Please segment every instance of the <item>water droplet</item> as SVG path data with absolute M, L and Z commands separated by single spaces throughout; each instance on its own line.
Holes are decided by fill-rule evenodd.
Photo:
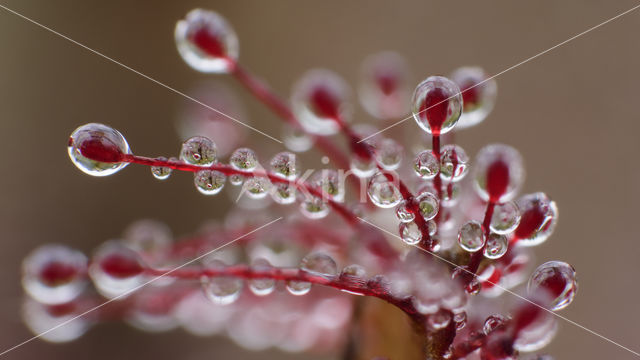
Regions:
M 468 167 L 469 159 L 465 151 L 460 146 L 452 144 L 442 147 L 440 162 L 440 175 L 443 180 L 453 182 L 457 182 L 463 179 L 468 171 Z
M 244 181 L 244 176 L 239 174 L 233 174 L 229 176 L 229 181 L 231 185 L 236 186 L 242 185 Z
M 249 171 L 249 172 L 255 170 L 258 164 L 257 156 L 253 150 L 246 148 L 240 148 L 235 150 L 230 157 L 230 163 L 233 168 L 238 170 Z
M 437 174 L 439 170 L 439 164 L 437 159 L 431 150 L 424 150 L 417 154 L 416 158 L 414 160 L 414 170 L 417 175 L 421 178 L 426 180 L 433 179 Z
M 23 271 L 22 284 L 26 292 L 37 301 L 46 304 L 60 304 L 69 302 L 76 298 L 82 291 L 86 284 L 85 274 L 87 265 L 87 258 L 80 252 L 61 245 L 44 245 L 34 250 L 23 260 L 22 267 Z
M 309 273 L 326 276 L 332 276 L 337 274 L 337 267 L 336 263 L 331 256 L 323 253 L 311 253 L 303 258 L 300 265 L 301 269 Z
M 505 203 L 495 205 L 494 210 L 490 224 L 491 231 L 500 234 L 506 235 L 514 231 L 519 225 L 521 217 L 519 208 L 513 200 Z
M 376 142 L 375 150 L 375 156 L 378 163 L 382 168 L 388 171 L 392 171 L 399 168 L 403 157 L 404 148 L 393 139 L 386 138 Z
M 169 178 L 173 170 L 169 167 L 157 166 L 152 166 L 151 168 L 151 172 L 154 177 L 159 180 L 165 180 Z M 167 158 L 163 157 L 159 157 L 158 160 L 163 161 L 167 161 Z
M 442 309 L 437 312 L 428 316 L 427 321 L 428 326 L 431 330 L 435 331 L 443 329 L 449 325 L 452 319 L 452 315 L 450 311 Z
M 319 135 L 331 135 L 337 133 L 341 126 L 337 120 L 343 121 L 347 120 L 348 111 L 346 105 L 350 94 L 350 90 L 348 86 L 341 77 L 331 71 L 322 69 L 314 69 L 305 73 L 298 82 L 294 85 L 291 102 L 294 111 L 301 124 L 305 130 L 311 133 Z
M 448 183 L 442 192 L 441 206 L 449 208 L 455 206 L 460 198 L 461 188 L 459 183 Z
M 524 196 L 517 201 L 521 216 L 520 223 L 514 233 L 514 237 L 518 239 L 518 244 L 525 246 L 536 246 L 547 240 L 553 232 L 557 223 L 558 215 L 558 210 L 555 202 L 550 200 L 544 193 L 539 192 L 530 194 Z
M 485 236 L 483 231 L 482 226 L 479 222 L 475 221 L 469 221 L 462 226 L 459 231 L 458 236 L 458 243 L 462 249 L 468 252 L 475 252 L 479 250 L 484 246 L 485 242 Z
M 292 184 L 288 183 L 276 183 L 272 188 L 271 194 L 272 198 L 276 203 L 284 205 L 291 204 L 296 201 L 296 192 L 295 188 Z
M 194 182 L 196 187 L 199 192 L 205 195 L 214 195 L 219 193 L 223 188 L 226 180 L 226 176 L 222 173 L 218 171 L 212 170 L 202 170 L 194 173 Z
M 566 308 L 573 300 L 578 290 L 578 286 L 575 269 L 569 264 L 559 261 L 550 261 L 541 265 L 534 271 L 529 280 L 528 285 L 528 291 L 531 295 L 535 293 L 540 289 L 545 289 L 553 298 L 550 304 L 550 310 L 557 311 Z
M 483 327 L 483 331 L 485 335 L 488 335 L 495 330 L 499 328 L 501 328 L 505 326 L 508 320 L 509 319 L 499 314 L 495 314 L 488 317 L 487 318 L 484 323 Z
M 257 199 L 261 199 L 267 196 L 272 185 L 268 178 L 262 177 L 250 177 L 244 182 L 243 189 L 250 198 Z
M 356 154 L 355 153 L 352 157 L 350 164 L 350 168 L 353 174 L 360 178 L 367 178 L 373 176 L 377 169 L 376 162 L 372 159 L 365 158 Z
M 427 192 L 424 192 L 415 197 L 415 201 L 419 209 L 420 213 L 425 220 L 429 220 L 433 219 L 437 215 L 439 208 L 439 203 L 437 197 L 431 193 Z
M 290 150 L 296 152 L 303 152 L 307 151 L 312 147 L 314 143 L 313 138 L 302 130 L 287 124 L 284 129 L 283 141 L 285 146 Z
M 461 129 L 473 126 L 483 121 L 494 107 L 497 93 L 497 88 L 496 81 L 487 75 L 481 67 L 461 67 L 452 73 L 451 78 L 459 87 L 462 91 L 463 105 L 463 112 L 458 123 L 458 128 Z
M 143 279 L 143 268 L 139 254 L 121 243 L 113 240 L 104 243 L 98 248 L 93 256 L 89 270 L 89 274 L 97 290 L 105 297 L 110 298 L 127 296 L 131 291 L 142 283 Z
M 394 183 L 388 180 L 384 173 L 379 172 L 368 181 L 367 193 L 370 199 L 373 203 L 375 205 L 382 208 L 389 208 L 394 207 L 402 201 L 402 197 L 400 192 Z M 396 174 L 393 178 L 397 178 Z
M 135 222 L 128 226 L 123 235 L 123 244 L 141 255 L 142 258 L 149 264 L 162 259 L 167 253 L 172 243 L 173 237 L 171 231 L 167 225 L 159 221 L 148 219 L 143 219 Z
M 428 228 L 428 232 L 430 236 L 435 236 L 437 231 L 437 225 L 435 221 L 434 220 L 430 220 L 426 222 Z M 439 244 L 438 247 L 436 249 L 430 250 L 433 251 L 438 251 L 439 247 Z
M 358 91 L 361 104 L 366 111 L 377 119 L 389 119 L 403 117 L 409 105 L 407 100 L 411 96 L 407 87 L 408 77 L 408 67 L 404 58 L 395 52 L 386 51 L 371 55 L 365 59 L 363 63 Z
M 214 304 L 223 305 L 228 305 L 234 302 L 239 298 L 243 285 L 243 280 L 240 278 L 229 276 L 214 276 L 212 277 L 203 277 L 201 280 L 203 290 L 208 299 L 212 301 Z M 225 265 L 218 260 L 214 260 L 217 264 L 210 264 L 209 267 L 222 267 Z
M 320 219 L 326 217 L 329 213 L 329 207 L 327 203 L 320 198 L 313 196 L 308 196 L 301 202 L 300 206 L 300 210 L 302 214 L 306 217 L 310 219 Z
M 272 159 L 270 163 L 272 170 L 276 175 L 289 180 L 293 180 L 297 177 L 299 170 L 299 164 L 297 163 L 296 154 L 289 152 L 282 152 L 275 155 Z
M 457 122 L 461 114 L 462 108 L 462 96 L 458 87 L 455 83 L 448 79 L 440 76 L 431 76 L 419 84 L 415 90 L 412 101 L 412 110 L 413 116 L 418 125 L 429 134 L 438 135 L 446 133 L 453 129 Z
M 22 309 L 22 316 L 25 323 L 33 333 L 43 340 L 54 343 L 60 343 L 72 341 L 80 337 L 90 328 L 91 324 L 89 317 L 78 317 L 79 313 L 77 307 L 74 303 L 55 305 L 46 305 L 28 298 L 24 303 Z
M 202 166 L 209 166 L 216 162 L 217 156 L 217 149 L 215 143 L 211 140 L 205 137 L 199 136 L 190 138 L 183 142 L 180 154 L 180 159 L 188 164 Z
M 325 169 L 319 172 L 315 172 L 310 181 L 310 185 L 322 191 L 324 195 L 328 195 L 330 199 L 335 201 L 342 202 L 345 196 L 344 181 L 341 181 L 340 176 L 337 171 L 330 169 Z
M 406 202 L 404 201 L 403 201 L 397 206 L 396 211 L 396 216 L 398 220 L 404 223 L 411 222 L 415 219 L 415 215 L 408 207 Z
M 209 73 L 225 73 L 230 71 L 238 56 L 238 41 L 235 32 L 225 19 L 215 12 L 199 9 L 194 9 L 187 14 L 184 20 L 178 21 L 174 34 L 177 47 L 180 54 L 186 63 L 197 71 Z
M 311 283 L 307 282 L 299 281 L 288 281 L 286 284 L 286 288 L 292 295 L 301 296 L 307 294 L 311 289 Z
M 276 283 L 274 279 L 265 278 L 261 279 L 257 278 L 250 280 L 249 284 L 249 288 L 255 295 L 262 296 L 268 295 L 272 293 L 275 289 L 275 285 Z M 265 272 L 270 270 L 272 268 L 270 263 L 266 259 L 260 258 L 253 261 L 252 265 L 252 269 L 255 271 Z
M 464 328 L 466 326 L 467 322 L 467 313 L 464 311 L 454 314 L 454 318 L 453 319 L 456 324 L 456 330 L 460 330 Z
M 474 183 L 476 191 L 483 200 L 495 203 L 503 203 L 512 199 L 519 190 L 524 180 L 524 169 L 521 157 L 517 150 L 510 146 L 499 144 L 493 144 L 482 148 L 478 154 L 474 171 Z
M 79 127 L 71 134 L 68 144 L 68 153 L 74 165 L 87 174 L 94 176 L 107 176 L 115 173 L 129 164 L 126 162 L 122 162 L 124 156 L 131 153 L 128 143 L 121 133 L 110 127 L 102 124 L 94 123 L 90 123 Z
M 422 239 L 422 233 L 419 227 L 416 223 L 412 221 L 413 222 L 406 222 L 400 223 L 399 228 L 400 235 L 402 239 L 406 244 L 411 245 L 415 245 L 419 243 Z
M 484 256 L 489 259 L 497 259 L 503 256 L 507 252 L 508 248 L 508 240 L 506 236 L 501 234 L 491 233 L 488 237 L 486 241 L 486 245 L 484 249 Z
M 329 164 L 330 160 L 328 156 L 322 156 L 321 161 L 321 163 L 325 165 Z
M 360 265 L 356 264 L 352 264 L 347 266 L 341 271 L 340 277 L 354 277 L 362 279 L 366 276 L 366 270 Z

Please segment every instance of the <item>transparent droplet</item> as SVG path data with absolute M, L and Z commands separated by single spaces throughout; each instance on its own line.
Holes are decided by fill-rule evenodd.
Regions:
M 199 136 L 190 138 L 183 142 L 180 154 L 180 159 L 189 164 L 201 166 L 209 166 L 216 162 L 217 156 L 217 149 L 215 143 L 211 140 L 205 137 Z
M 257 177 L 253 177 L 247 178 L 243 185 L 243 189 L 250 198 L 256 199 L 260 199 L 264 198 L 268 195 L 272 185 L 268 178 L 255 176 Z
M 465 311 L 462 311 L 462 312 L 454 314 L 454 318 L 453 319 L 456 324 L 456 330 L 460 330 L 462 329 L 466 326 L 467 322 L 467 315 Z
M 257 156 L 253 150 L 246 148 L 239 148 L 232 153 L 229 160 L 232 167 L 238 170 L 248 171 L 252 171 L 256 169 L 258 162 Z
M 111 298 L 128 296 L 133 290 L 143 282 L 143 268 L 139 254 L 130 248 L 117 241 L 112 240 L 104 243 L 97 249 L 92 258 L 89 274 L 97 290 L 105 297 Z
M 293 109 L 304 129 L 311 133 L 319 135 L 331 135 L 337 133 L 340 128 L 339 121 L 346 121 L 348 117 L 347 101 L 350 94 L 350 90 L 348 86 L 341 77 L 331 71 L 322 69 L 314 69 L 305 73 L 294 86 L 291 101 Z
M 396 207 L 402 199 L 401 194 L 394 182 L 388 180 L 384 173 L 379 172 L 368 181 L 367 193 L 370 199 L 373 203 L 375 205 L 382 208 L 387 208 Z M 397 178 L 396 174 L 393 178 Z
M 544 289 L 549 292 L 552 297 L 550 305 L 550 310 L 557 311 L 566 308 L 573 300 L 578 290 L 578 286 L 575 269 L 569 264 L 559 261 L 550 261 L 541 265 L 534 271 L 529 280 L 528 285 L 528 292 L 533 295 L 540 289 Z
M 234 186 L 238 186 L 243 184 L 244 182 L 244 176 L 239 174 L 233 174 L 229 176 L 229 183 Z
M 415 201 L 422 216 L 425 220 L 430 220 L 434 218 L 437 214 L 439 209 L 439 202 L 436 196 L 428 192 L 424 192 L 415 197 Z
M 352 264 L 347 266 L 341 271 L 340 276 L 341 277 L 354 277 L 362 279 L 366 276 L 366 270 L 360 265 L 356 264 Z
M 497 89 L 496 81 L 488 76 L 482 68 L 478 67 L 460 67 L 452 73 L 451 78 L 458 86 L 462 92 L 463 104 L 463 111 L 458 124 L 459 129 L 470 127 L 482 122 L 492 110 L 496 101 Z
M 307 294 L 311 289 L 311 283 L 307 282 L 299 281 L 288 281 L 286 284 L 286 288 L 292 295 L 301 296 Z
M 415 219 L 415 215 L 408 207 L 406 202 L 404 201 L 403 201 L 397 206 L 396 211 L 396 216 L 398 220 L 404 223 L 411 222 Z
M 402 239 L 406 244 L 411 245 L 415 245 L 419 243 L 422 239 L 422 233 L 419 227 L 416 223 L 412 221 L 413 222 L 406 222 L 400 223 L 399 228 L 400 235 Z
M 165 180 L 169 178 L 173 170 L 169 167 L 159 166 L 152 166 L 151 168 L 151 172 L 154 177 L 159 180 Z M 163 157 L 159 157 L 158 160 L 163 161 L 167 161 L 167 158 Z
M 128 165 L 128 162 L 123 162 L 125 156 L 131 153 L 128 143 L 121 133 L 110 127 L 102 124 L 94 123 L 89 123 L 74 130 L 69 139 L 68 144 L 68 153 L 75 166 L 85 173 L 94 176 L 107 176 L 115 173 Z
M 272 159 L 270 163 L 271 168 L 273 172 L 277 175 L 281 177 L 289 180 L 293 180 L 297 177 L 299 170 L 299 166 L 297 162 L 296 155 L 290 152 L 282 152 L 275 155 Z
M 517 201 L 521 216 L 520 222 L 514 233 L 514 237 L 518 239 L 518 244 L 525 246 L 536 246 L 547 240 L 553 232 L 556 226 L 558 218 L 558 210 L 555 202 L 549 199 L 544 193 L 539 192 L 537 193 L 529 194 L 522 197 Z
M 243 280 L 240 278 L 229 276 L 215 276 L 213 277 L 203 277 L 201 281 L 204 293 L 214 304 L 221 305 L 228 305 L 234 302 L 238 299 L 243 288 Z
M 271 194 L 272 198 L 276 203 L 284 205 L 291 204 L 296 201 L 296 192 L 295 188 L 292 184 L 288 183 L 277 183 L 273 184 Z
M 171 231 L 167 225 L 159 221 L 148 219 L 143 219 L 135 222 L 128 226 L 123 235 L 123 244 L 141 255 L 146 262 L 153 262 L 163 259 L 169 250 L 172 243 L 173 237 Z
M 476 221 L 469 221 L 462 226 L 459 231 L 458 236 L 458 242 L 462 249 L 468 252 L 475 252 L 479 250 L 484 246 L 485 242 L 485 237 L 484 232 L 480 223 Z
M 286 147 L 290 150 L 296 152 L 303 152 L 307 151 L 312 147 L 314 143 L 313 138 L 302 130 L 287 124 L 284 129 L 283 141 Z
M 256 295 L 260 296 L 264 296 L 272 293 L 275 289 L 276 282 L 274 279 L 266 278 L 258 278 L 249 280 L 249 289 Z M 272 268 L 270 263 L 266 259 L 260 258 L 253 261 L 252 266 L 253 271 L 268 271 Z
M 187 14 L 184 20 L 177 21 L 174 35 L 178 51 L 186 63 L 195 70 L 207 73 L 225 73 L 231 71 L 238 56 L 238 41 L 235 32 L 225 19 L 215 12 L 201 9 L 194 9 Z
M 413 116 L 418 125 L 429 134 L 438 135 L 446 133 L 453 129 L 457 122 L 461 114 L 463 103 L 459 88 L 455 83 L 445 77 L 437 76 L 431 76 L 419 84 L 415 90 L 412 100 L 412 110 Z
M 350 164 L 350 168 L 353 174 L 360 178 L 366 178 L 370 177 L 374 175 L 377 169 L 376 163 L 373 159 L 367 158 L 362 157 L 356 154 L 355 153 L 352 157 Z
M 450 208 L 454 206 L 458 203 L 459 197 L 460 199 L 461 188 L 459 183 L 448 183 L 442 192 L 442 199 L 440 203 L 443 207 L 447 207 Z
M 336 263 L 334 259 L 330 256 L 324 253 L 311 253 L 303 258 L 300 265 L 300 269 L 313 274 L 327 276 L 332 276 L 338 274 Z
M 222 173 L 218 171 L 212 170 L 202 170 L 194 173 L 194 182 L 196 187 L 199 192 L 205 195 L 214 195 L 219 193 L 223 188 L 226 180 L 226 176 Z
M 435 313 L 428 316 L 427 320 L 427 324 L 430 329 L 434 331 L 440 330 L 445 328 L 449 325 L 452 320 L 452 316 L 450 311 L 442 309 Z
M 321 171 L 316 171 L 309 183 L 314 187 L 322 191 L 323 195 L 327 195 L 332 200 L 340 202 L 344 200 L 345 193 L 344 184 L 337 171 L 330 169 L 324 169 Z
M 506 325 L 507 320 L 509 319 L 499 314 L 495 314 L 488 317 L 487 318 L 484 323 L 483 327 L 483 331 L 485 335 L 488 335 L 495 330 L 502 327 Z
M 469 159 L 465 151 L 460 146 L 452 144 L 442 147 L 440 162 L 440 175 L 443 180 L 453 182 L 457 182 L 463 179 L 468 171 L 468 167 Z
M 511 201 L 501 204 L 497 204 L 495 205 L 493 214 L 491 219 L 490 226 L 491 231 L 500 234 L 506 235 L 514 231 L 519 225 L 521 217 L 519 208 L 515 202 Z
M 437 232 L 437 228 L 438 228 L 436 223 L 434 220 L 430 220 L 426 222 L 428 230 L 428 232 L 430 236 L 435 236 Z M 438 251 L 439 247 L 439 244 L 438 247 L 431 250 L 432 251 Z
M 75 340 L 84 334 L 90 328 L 91 324 L 90 318 L 85 316 L 78 316 L 78 310 L 74 303 L 56 305 L 46 305 L 28 298 L 24 303 L 22 309 L 22 316 L 25 323 L 33 333 L 43 340 L 54 343 L 61 343 Z
M 38 302 L 46 304 L 60 304 L 69 302 L 76 298 L 86 286 L 85 274 L 88 262 L 87 258 L 80 252 L 61 245 L 44 245 L 34 250 L 22 261 L 22 284 L 26 292 Z
M 484 256 L 489 259 L 497 259 L 503 256 L 507 252 L 508 248 L 508 241 L 507 236 L 495 233 L 491 233 L 488 237 L 486 241 L 486 245 L 484 249 Z
M 524 180 L 524 169 L 522 159 L 517 150 L 510 146 L 499 144 L 493 144 L 482 148 L 478 154 L 474 170 L 474 183 L 476 191 L 483 200 L 495 203 L 503 203 L 512 199 L 519 190 Z
M 300 205 L 300 210 L 302 214 L 306 217 L 310 219 L 320 219 L 326 217 L 329 213 L 329 207 L 327 203 L 323 199 L 313 196 L 309 196 L 302 201 Z
M 417 175 L 421 178 L 427 180 L 432 179 L 436 176 L 438 172 L 440 167 L 437 159 L 431 150 L 424 150 L 417 154 L 416 158 L 414 160 L 414 170 Z
M 375 156 L 378 163 L 382 168 L 388 171 L 392 171 L 398 169 L 402 161 L 404 148 L 393 139 L 386 138 L 376 143 L 375 152 Z
M 551 313 L 540 308 L 539 299 L 534 299 L 535 304 L 527 303 L 522 305 L 515 312 L 513 323 L 522 327 L 517 330 L 517 336 L 513 342 L 513 348 L 518 351 L 527 352 L 537 351 L 545 347 L 552 341 L 556 334 L 558 329 L 558 323 L 555 316 Z
M 377 119 L 390 119 L 404 116 L 409 105 L 408 100 L 411 96 L 407 87 L 408 77 L 408 65 L 402 56 L 395 52 L 389 51 L 385 51 L 368 56 L 363 63 L 358 91 L 361 104 L 366 111 Z

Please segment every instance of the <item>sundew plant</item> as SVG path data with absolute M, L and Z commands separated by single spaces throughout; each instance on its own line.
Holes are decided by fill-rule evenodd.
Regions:
M 180 328 L 197 336 L 226 335 L 240 346 L 257 351 L 274 348 L 287 352 L 340 354 L 344 359 L 552 359 L 540 353 L 558 331 L 558 312 L 570 305 L 578 291 L 575 268 L 561 260 L 534 264 L 532 248 L 550 239 L 559 217 L 555 202 L 542 192 L 520 193 L 526 175 L 522 157 L 513 146 L 490 142 L 473 157 L 454 141 L 456 131 L 470 132 L 489 118 L 497 96 L 497 82 L 478 66 L 461 66 L 446 76 L 429 75 L 411 91 L 403 55 L 388 51 L 373 54 L 364 61 L 356 98 L 379 126 L 357 122 L 352 116 L 352 88 L 337 74 L 327 69 L 310 69 L 294 84 L 290 99 L 284 99 L 239 62 L 239 42 L 231 25 L 218 13 L 195 8 L 175 26 L 176 55 L 195 71 L 232 77 L 283 121 L 284 136 L 281 150 L 264 159 L 265 152 L 210 125 L 205 117 L 188 124 L 195 135 L 176 143 L 177 153 L 153 158 L 134 152 L 120 131 L 100 122 L 81 125 L 68 138 L 68 156 L 81 172 L 94 176 L 112 176 L 128 166 L 148 166 L 152 175 L 148 181 L 165 181 L 173 176 L 193 176 L 195 190 L 214 199 L 222 192 L 237 191 L 239 199 L 223 220 L 177 238 L 164 223 L 146 219 L 133 222 L 118 239 L 105 242 L 89 255 L 62 244 L 43 244 L 24 258 L 22 283 L 27 297 L 23 312 L 25 324 L 41 339 L 52 342 L 70 342 L 104 321 L 120 320 L 147 332 L 163 332 Z M 412 145 L 389 125 L 411 111 L 414 131 L 424 134 Z M 312 151 L 323 155 L 324 169 L 305 168 L 298 154 Z M 251 127 L 213 108 L 234 126 Z

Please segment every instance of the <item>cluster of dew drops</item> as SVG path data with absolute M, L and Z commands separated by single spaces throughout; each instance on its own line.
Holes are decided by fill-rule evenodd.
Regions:
M 349 171 L 364 183 L 369 200 L 378 208 L 395 210 L 400 238 L 407 245 L 419 246 L 425 234 L 418 223 L 426 224 L 429 237 L 436 239 L 428 250 L 450 259 L 466 259 L 481 253 L 485 263 L 477 277 L 491 297 L 522 282 L 521 254 L 529 247 L 543 243 L 554 230 L 558 217 L 556 204 L 541 192 L 517 196 L 525 178 L 521 155 L 513 147 L 501 144 L 488 145 L 480 150 L 473 165 L 463 147 L 445 143 L 437 154 L 431 149 L 419 149 L 408 170 L 400 168 L 405 150 L 399 142 L 376 134 L 376 129 L 369 125 L 354 125 L 353 130 L 374 150 L 374 159 L 366 159 L 353 155 Z M 162 162 L 203 167 L 193 172 L 195 188 L 204 195 L 215 195 L 222 191 L 227 181 L 252 199 L 272 198 L 274 202 L 285 205 L 299 202 L 301 214 L 310 219 L 324 219 L 330 211 L 327 201 L 345 203 L 347 198 L 344 180 L 338 171 L 327 169 L 313 173 L 305 182 L 312 188 L 319 189 L 323 196 L 301 196 L 296 185 L 302 171 L 295 153 L 309 150 L 313 145 L 313 137 L 334 135 L 342 129 L 335 119 L 350 121 L 349 87 L 336 73 L 316 68 L 306 73 L 294 86 L 290 104 L 302 128 L 285 128 L 285 145 L 290 149 L 272 157 L 267 168 L 263 168 L 255 151 L 244 146 L 233 151 L 226 166 L 241 173 L 230 174 L 215 169 L 219 156 L 215 142 L 203 136 L 190 137 L 182 145 L 178 158 L 156 158 Z M 358 92 L 363 108 L 376 118 L 389 119 L 402 117 L 407 103 L 418 126 L 428 135 L 446 136 L 456 129 L 469 128 L 482 122 L 492 110 L 496 96 L 496 83 L 482 69 L 475 67 L 458 68 L 450 77 L 431 76 L 418 85 L 411 99 L 407 90 L 399 84 L 408 77 L 402 57 L 386 51 L 368 58 L 363 67 L 363 80 Z M 128 243 L 107 242 L 96 251 L 89 268 L 87 258 L 80 252 L 58 245 L 44 245 L 25 258 L 23 283 L 27 293 L 39 303 L 58 306 L 73 301 L 86 286 L 83 275 L 86 271 L 101 295 L 111 299 L 144 281 L 141 253 L 150 246 L 143 243 L 145 237 L 133 235 Z M 175 34 L 179 53 L 192 68 L 205 73 L 230 73 L 238 56 L 238 40 L 228 23 L 216 13 L 199 9 L 191 12 L 177 25 Z M 121 133 L 105 124 L 91 123 L 77 128 L 70 137 L 68 151 L 72 162 L 82 171 L 94 177 L 115 174 L 131 162 L 132 151 Z M 569 306 L 577 291 L 575 272 L 570 265 L 558 260 L 540 265 L 529 278 L 529 294 L 543 289 L 551 294 L 549 309 L 556 311 Z M 216 304 L 231 304 L 238 299 L 244 284 L 243 278 L 222 276 L 202 279 L 206 296 Z M 307 272 L 333 276 L 339 274 L 335 259 L 325 254 L 313 253 L 302 260 L 299 268 Z M 407 170 L 416 175 L 407 180 L 417 188 L 415 197 L 406 200 L 388 174 Z M 519 341 L 518 350 L 535 351 L 546 345 L 548 336 L 530 329 L 529 339 Z M 251 279 L 248 287 L 255 295 L 264 296 L 272 293 L 276 287 L 275 279 Z M 285 286 L 291 294 L 303 295 L 309 292 L 311 283 L 290 281 Z M 153 165 L 150 172 L 156 179 L 167 180 L 172 173 L 172 167 Z M 506 319 L 497 315 L 485 319 L 484 332 L 489 333 Z M 364 276 L 364 268 L 353 264 L 341 272 L 352 276 Z M 258 259 L 250 265 L 256 269 L 269 269 L 272 265 L 264 259 Z M 167 246 L 167 236 L 156 235 L 152 247 Z M 483 208 L 489 202 L 493 207 L 489 221 L 482 221 Z M 41 321 L 31 327 L 37 332 L 46 330 L 51 321 Z M 210 268 L 227 266 L 222 260 L 216 259 L 205 264 Z M 32 308 L 27 322 L 42 311 Z M 82 332 L 82 321 L 75 324 L 78 333 Z M 467 288 L 468 292 L 477 293 L 481 287 Z M 69 340 L 62 335 L 52 341 Z M 282 180 L 275 182 L 265 173 Z

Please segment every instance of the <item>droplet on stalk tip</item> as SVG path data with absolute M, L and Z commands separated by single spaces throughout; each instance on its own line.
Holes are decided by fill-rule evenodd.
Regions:
M 455 83 L 445 77 L 437 76 L 431 76 L 419 84 L 415 90 L 412 101 L 412 111 L 414 119 L 421 128 L 429 134 L 436 136 L 450 132 L 458 121 L 461 114 L 463 103 L 462 96 L 458 87 Z
M 69 139 L 68 144 L 68 153 L 73 163 L 82 171 L 87 174 L 94 176 L 107 176 L 115 173 L 128 165 L 128 162 L 123 162 L 125 156 L 131 153 L 128 143 L 122 134 L 116 130 L 108 126 L 97 123 L 89 123 L 74 130 Z

